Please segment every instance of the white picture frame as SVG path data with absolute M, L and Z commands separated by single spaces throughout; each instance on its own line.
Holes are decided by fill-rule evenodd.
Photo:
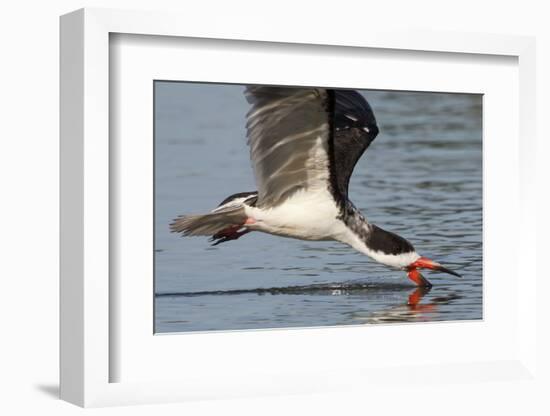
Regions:
M 177 14 L 97 9 L 82 9 L 61 17 L 61 341 L 61 398 L 81 406 L 92 406 L 168 402 L 221 397 L 246 397 L 256 395 L 310 393 L 355 388 L 383 388 L 397 378 L 413 371 L 418 375 L 417 388 L 435 378 L 444 385 L 450 380 L 477 383 L 487 380 L 536 380 L 536 269 L 526 242 L 535 241 L 536 219 L 533 215 L 535 202 L 533 185 L 530 179 L 534 173 L 535 111 L 535 46 L 533 38 L 502 35 L 384 31 L 378 29 L 329 33 L 321 29 L 304 33 L 291 30 L 281 31 L 275 25 L 247 26 L 246 35 L 235 31 L 235 21 L 207 27 L 200 22 Z M 110 253 L 110 229 L 113 225 L 110 188 L 111 174 L 117 169 L 110 155 L 110 93 L 110 38 L 112 34 L 160 36 L 156 42 L 180 39 L 208 39 L 250 43 L 265 42 L 276 43 L 282 51 L 296 44 L 306 48 L 330 45 L 333 50 L 407 51 L 432 54 L 430 59 L 460 55 L 469 56 L 471 61 L 483 56 L 504 56 L 517 59 L 519 95 L 518 111 L 519 131 L 515 134 L 516 123 L 511 122 L 519 147 L 517 170 L 511 170 L 512 180 L 520 186 L 513 189 L 511 209 L 517 219 L 517 247 L 512 247 L 515 257 L 509 280 L 514 287 L 514 344 L 503 349 L 490 360 L 480 351 L 455 362 L 434 354 L 434 361 L 396 361 L 394 366 L 372 362 L 367 366 L 328 365 L 317 371 L 307 371 L 297 366 L 262 369 L 258 374 L 242 368 L 243 362 L 238 360 L 233 367 L 203 369 L 199 366 L 189 366 L 189 373 L 182 377 L 175 368 L 173 377 L 144 372 L 144 377 L 121 377 L 113 371 L 124 358 L 124 349 L 113 348 L 113 340 L 117 338 L 121 325 L 112 323 L 118 309 L 116 293 L 121 289 L 110 280 L 116 261 Z M 342 329 L 325 328 L 308 332 L 292 331 L 264 331 L 264 343 L 273 344 L 284 332 L 300 345 L 311 342 L 325 346 L 332 338 L 345 336 Z M 209 335 L 200 334 L 186 335 L 188 342 L 229 343 L 235 352 L 246 342 L 254 342 L 250 333 L 246 332 Z M 443 329 L 448 337 L 461 330 L 470 337 L 483 337 L 483 328 L 473 325 Z M 415 337 L 434 329 L 402 326 L 402 330 Z M 371 339 L 380 338 L 379 348 L 384 348 L 384 327 L 369 332 Z M 142 326 L 135 316 L 121 326 Z M 157 345 L 171 343 L 170 337 L 155 337 Z M 517 265 L 522 262 L 521 287 L 518 283 Z M 358 336 L 358 330 L 351 329 L 347 336 Z M 199 354 L 203 344 L 197 343 L 194 350 Z M 137 374 L 143 371 L 137 367 L 133 373 Z

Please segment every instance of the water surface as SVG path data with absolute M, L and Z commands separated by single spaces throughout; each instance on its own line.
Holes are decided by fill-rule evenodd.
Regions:
M 256 190 L 245 138 L 245 115 L 248 109 L 242 86 L 172 82 L 155 82 L 155 332 L 222 330 L 479 319 L 482 315 L 482 139 L 480 95 L 373 91 L 361 91 L 372 106 L 381 132 L 356 166 L 350 185 L 350 197 L 371 222 L 407 238 L 421 255 L 434 259 L 462 274 L 462 279 L 439 273 L 424 273 L 434 286 L 430 291 L 416 289 L 403 272 L 389 269 L 337 242 L 309 242 L 255 233 L 212 248 L 204 237 L 182 238 L 169 232 L 169 222 L 179 214 L 208 212 L 231 193 Z

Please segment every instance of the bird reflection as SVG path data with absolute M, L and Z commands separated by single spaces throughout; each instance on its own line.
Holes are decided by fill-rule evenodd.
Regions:
M 432 289 L 431 287 L 417 287 L 408 294 L 406 303 L 401 303 L 390 307 L 375 311 L 360 311 L 353 313 L 353 319 L 358 323 L 374 324 L 379 323 L 412 322 L 421 322 L 434 320 L 434 318 L 439 312 L 439 305 L 449 304 L 452 301 L 461 297 L 458 294 L 452 293 L 442 296 L 430 298 L 429 302 L 422 301 Z
M 429 304 L 421 305 L 420 302 L 425 295 L 431 291 L 431 287 L 417 287 L 413 292 L 409 294 L 407 304 L 411 310 L 417 310 L 434 311 L 434 304 Z

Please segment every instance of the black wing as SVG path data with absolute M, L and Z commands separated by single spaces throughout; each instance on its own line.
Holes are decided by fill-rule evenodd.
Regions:
M 356 91 L 350 90 L 332 90 L 333 104 L 332 134 L 333 164 L 331 171 L 334 176 L 333 183 L 341 197 L 348 198 L 349 181 L 356 163 L 377 135 L 379 130 L 372 109 L 364 97 Z

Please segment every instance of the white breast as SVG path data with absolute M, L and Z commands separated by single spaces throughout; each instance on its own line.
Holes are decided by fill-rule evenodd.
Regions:
M 337 219 L 339 212 L 335 202 L 327 189 L 309 189 L 305 191 L 298 191 L 283 203 L 272 208 L 262 209 L 251 207 L 246 207 L 246 214 L 257 222 L 249 227 L 254 230 L 266 232 L 272 234 L 307 240 L 326 240 L 335 239 L 335 233 L 341 232 L 342 222 Z

